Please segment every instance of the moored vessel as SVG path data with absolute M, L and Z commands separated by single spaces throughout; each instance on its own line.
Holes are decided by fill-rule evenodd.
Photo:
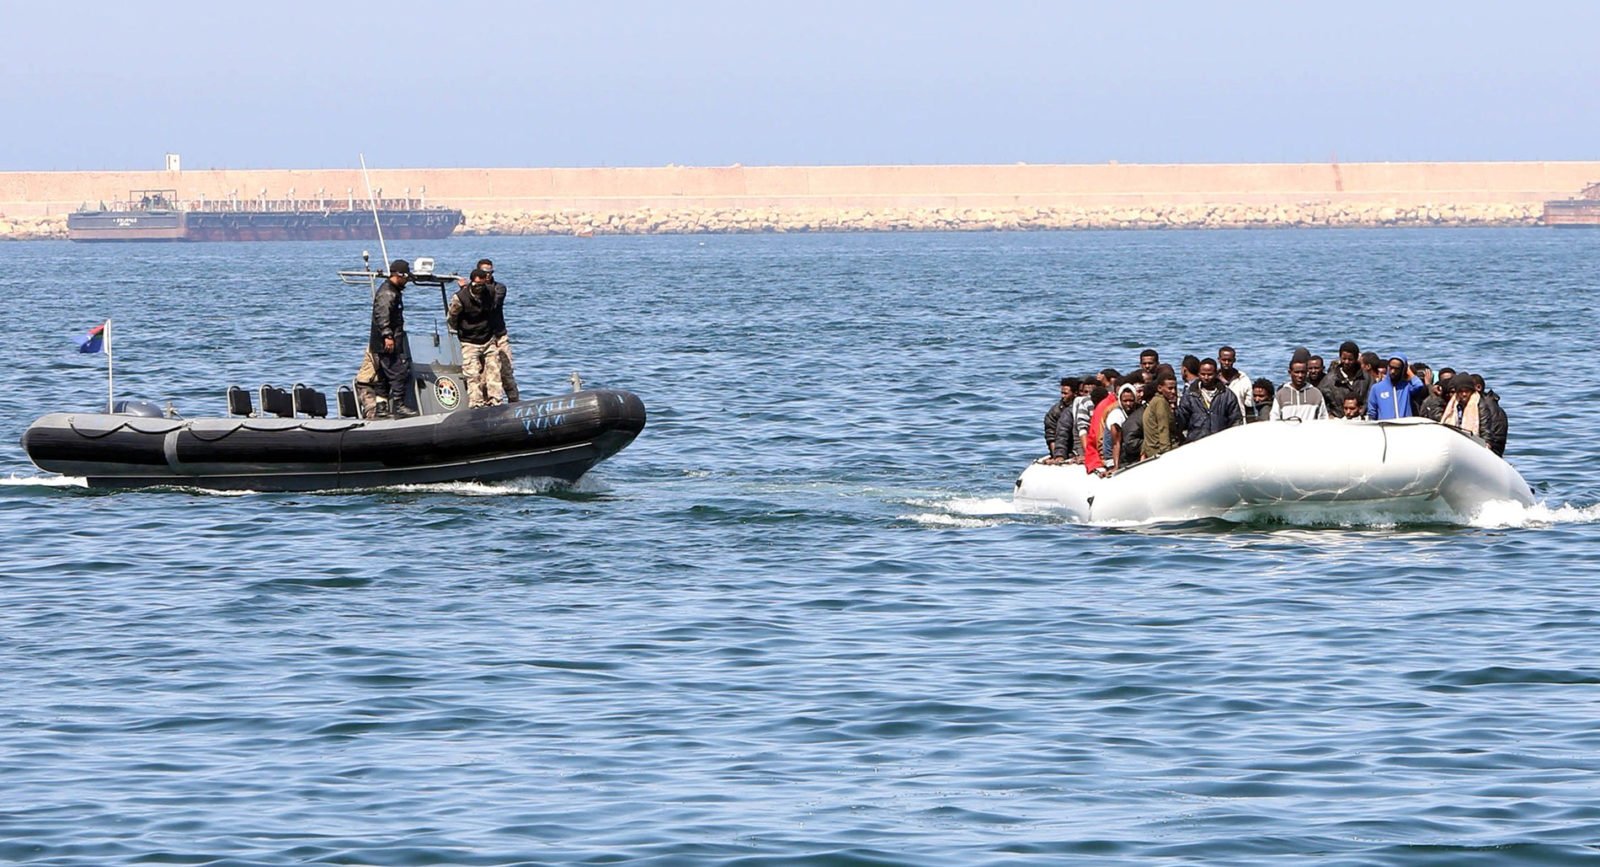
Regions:
M 1543 224 L 1547 226 L 1568 228 L 1577 227 L 1600 227 L 1600 181 L 1587 186 L 1576 196 L 1568 199 L 1545 201 L 1543 213 Z
M 427 205 L 425 198 L 380 199 L 369 204 L 352 198 L 266 198 L 264 193 L 250 200 L 232 196 L 222 200 L 179 200 L 175 190 L 132 190 L 126 199 L 92 208 L 85 206 L 67 216 L 68 240 L 87 242 L 135 241 L 237 241 L 366 240 L 378 238 L 378 225 L 386 239 L 436 239 L 448 237 L 465 220 L 462 211 Z

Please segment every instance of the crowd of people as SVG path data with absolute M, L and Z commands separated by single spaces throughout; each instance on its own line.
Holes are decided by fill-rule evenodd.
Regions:
M 1236 366 L 1237 354 L 1231 346 L 1220 347 L 1214 359 L 1186 355 L 1177 369 L 1162 362 L 1155 348 L 1141 351 L 1136 369 L 1125 375 L 1112 367 L 1083 377 L 1061 378 L 1059 399 L 1044 416 L 1044 434 L 1049 453 L 1046 463 L 1081 463 L 1086 472 L 1105 475 L 1139 461 L 1147 460 L 1230 427 L 1258 422 L 1424 417 L 1474 434 L 1498 455 L 1504 455 L 1508 423 L 1497 394 L 1488 388 L 1482 375 L 1410 361 L 1405 355 L 1362 352 L 1354 341 L 1344 341 L 1332 366 L 1303 347 L 1294 349 L 1286 367 L 1287 379 L 1277 386 L 1268 378 L 1253 379 Z

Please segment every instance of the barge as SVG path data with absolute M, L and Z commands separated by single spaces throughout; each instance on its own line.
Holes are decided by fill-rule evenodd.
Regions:
M 174 190 L 133 190 L 126 199 L 92 208 L 85 206 L 67 216 L 68 240 L 88 242 L 133 241 L 222 241 L 367 240 L 379 237 L 374 224 L 374 210 L 384 238 L 406 240 L 447 238 L 464 220 L 461 210 L 428 206 L 422 198 L 378 199 L 371 204 L 347 198 L 267 199 L 264 194 L 250 200 L 231 195 L 221 200 L 180 200 Z
M 1583 227 L 1600 227 L 1600 181 L 1587 186 L 1575 197 L 1566 199 L 1546 201 L 1544 205 L 1542 225 L 1562 228 Z

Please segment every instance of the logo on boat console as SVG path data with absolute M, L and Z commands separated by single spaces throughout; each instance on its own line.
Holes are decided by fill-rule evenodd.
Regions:
M 438 403 L 446 409 L 453 409 L 458 405 L 460 398 L 460 390 L 454 380 L 448 377 L 439 377 L 435 384 L 435 392 Z

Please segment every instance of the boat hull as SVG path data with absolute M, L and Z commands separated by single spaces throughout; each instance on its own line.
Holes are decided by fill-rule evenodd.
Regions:
M 364 488 L 463 481 L 488 482 L 537 477 L 573 482 L 595 465 L 626 447 L 644 427 L 647 412 L 638 397 L 626 391 L 594 390 L 504 405 L 396 420 L 282 418 L 167 419 L 97 413 L 54 413 L 38 419 L 23 435 L 22 444 L 30 459 L 43 470 L 84 478 L 90 487 L 117 488 L 176 486 L 218 490 L 303 491 Z
M 1517 471 L 1480 442 L 1454 429 L 1423 419 L 1405 419 L 1388 422 L 1272 422 L 1236 427 L 1175 450 L 1155 460 L 1138 463 L 1106 479 L 1086 474 L 1081 465 L 1032 464 L 1018 480 L 1014 494 L 1016 502 L 1058 510 L 1086 523 L 1144 523 L 1209 518 L 1344 523 L 1354 521 L 1469 521 L 1488 503 L 1509 502 L 1524 506 L 1533 504 L 1532 491 Z
M 1546 226 L 1560 228 L 1600 228 L 1600 200 L 1592 199 L 1551 200 L 1544 204 L 1542 223 Z

